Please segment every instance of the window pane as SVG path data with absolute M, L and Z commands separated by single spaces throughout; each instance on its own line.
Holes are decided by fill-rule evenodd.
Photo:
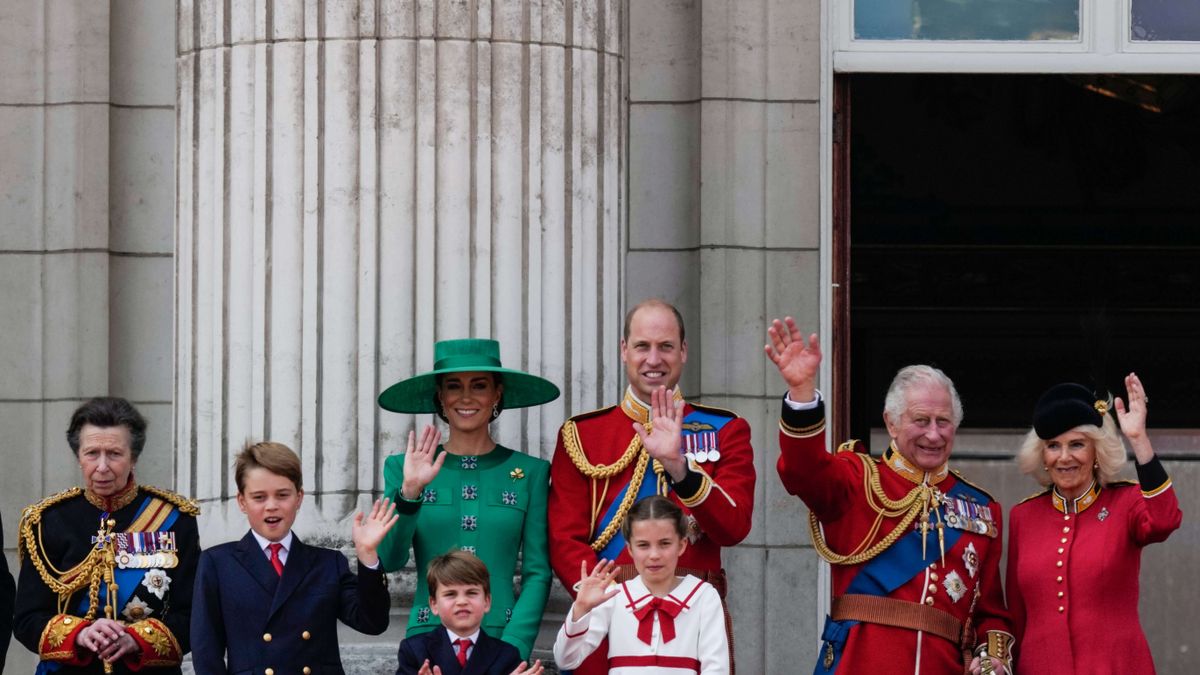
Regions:
M 1200 41 L 1200 3 L 1189 0 L 1132 0 L 1131 40 L 1140 41 Z
M 1079 0 L 854 0 L 855 38 L 867 40 L 1010 40 L 1017 41 L 1076 40 L 1079 35 Z

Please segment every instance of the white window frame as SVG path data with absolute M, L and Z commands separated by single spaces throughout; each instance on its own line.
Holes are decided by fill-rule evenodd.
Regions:
M 1200 73 L 1200 42 L 1134 41 L 1130 39 L 1132 0 L 1080 0 L 1080 33 L 1077 39 L 1033 41 L 948 40 L 858 40 L 853 35 L 853 0 L 827 0 L 828 17 L 832 20 L 830 35 L 833 48 L 833 71 L 838 72 L 901 72 L 990 73 Z

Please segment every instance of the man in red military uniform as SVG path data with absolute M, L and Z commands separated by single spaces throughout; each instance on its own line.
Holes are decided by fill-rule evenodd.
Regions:
M 790 316 L 785 323 L 776 319 L 768 330 L 767 356 L 775 363 L 788 386 L 781 413 L 779 475 L 789 492 L 802 498 L 809 508 L 814 547 L 832 566 L 832 607 L 825 625 L 815 674 L 851 674 L 876 672 L 959 675 L 967 664 L 972 673 L 1009 673 L 1012 636 L 1000 580 L 999 563 L 1002 552 L 1002 508 L 991 496 L 949 469 L 948 463 L 963 410 L 952 382 L 938 368 L 912 365 L 900 370 L 889 389 L 883 417 L 892 442 L 881 458 L 871 458 L 857 440 L 844 443 L 834 455 L 825 450 L 823 401 L 814 386 L 821 355 L 815 333 L 806 343 Z
M 724 598 L 726 587 L 720 548 L 738 544 L 750 531 L 755 478 L 749 425 L 731 411 L 685 402 L 677 387 L 687 357 L 684 324 L 676 308 L 660 300 L 649 300 L 634 307 L 626 316 L 621 355 L 629 382 L 621 404 L 573 417 L 562 426 L 552 463 L 549 501 L 550 563 L 567 590 L 579 581 L 580 560 L 587 561 L 589 569 L 600 557 L 623 564 L 622 580 L 637 575 L 619 529 L 627 511 L 638 498 L 663 493 L 682 506 L 690 519 L 689 546 L 680 558 L 677 574 L 692 574 L 713 584 Z M 578 675 L 608 672 L 604 645 L 574 671 Z

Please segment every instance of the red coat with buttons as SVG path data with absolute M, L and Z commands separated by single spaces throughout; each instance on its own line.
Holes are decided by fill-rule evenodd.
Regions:
M 878 515 L 871 507 L 864 487 L 865 465 L 857 452 L 844 451 L 833 454 L 826 452 L 823 403 L 814 410 L 794 411 L 784 404 L 779 438 L 782 451 L 777 468 L 785 488 L 801 498 L 820 521 L 827 543 L 834 552 L 848 555 L 867 538 L 867 547 L 883 539 L 901 520 L 900 516 L 883 518 L 877 530 L 870 536 Z M 963 622 L 971 618 L 979 642 L 986 641 L 986 631 L 1010 632 L 999 570 L 1002 547 L 1002 511 L 998 503 L 991 499 L 986 506 L 995 527 L 995 537 L 964 530 L 942 560 L 936 531 L 927 537 L 928 551 L 919 572 L 887 597 L 941 609 Z M 820 668 L 830 645 L 823 642 L 818 659 L 818 672 L 859 673 L 919 673 L 923 675 L 960 675 L 964 668 L 961 645 L 926 632 L 861 621 L 851 627 L 840 659 L 831 671 Z M 873 458 L 882 489 L 890 499 L 899 500 L 927 477 L 890 449 L 883 458 Z M 868 563 L 832 566 L 832 594 L 835 599 L 845 594 L 851 582 Z M 961 477 L 947 469 L 927 475 L 944 494 L 953 488 Z M 979 599 L 971 604 L 978 589 Z
M 730 412 L 688 403 L 683 408 L 685 420 L 696 410 L 728 419 L 717 433 L 720 460 L 691 466 L 687 480 L 682 484 L 672 486 L 670 497 L 694 518 L 701 534 L 679 558 L 678 566 L 700 572 L 721 571 L 721 548 L 738 544 L 750 531 L 754 500 L 755 472 L 748 422 Z M 586 561 L 590 569 L 599 557 L 590 545 L 598 533 L 592 522 L 593 502 L 598 513 L 605 513 L 634 474 L 634 462 L 607 481 L 588 478 L 576 466 L 565 448 L 564 431 L 560 433 L 551 465 L 551 484 L 548 507 L 551 567 L 569 593 L 579 578 L 581 561 Z M 621 404 L 573 417 L 580 446 L 589 463 L 611 465 L 621 457 L 634 437 L 633 419 Z M 603 648 L 573 671 L 578 675 L 608 672 Z M 616 558 L 617 563 L 632 564 L 632 559 L 625 547 Z M 627 395 L 624 405 L 634 406 Z M 698 470 L 708 477 L 701 482 Z
M 1131 484 L 1110 485 L 1098 491 L 1094 500 L 1077 510 L 1068 505 L 1063 513 L 1064 501 L 1049 490 L 1014 507 L 1010 515 L 1011 538 L 1007 568 L 1007 592 L 1017 640 L 1017 673 L 1120 673 L 1124 675 L 1154 675 L 1151 654 L 1138 618 L 1139 573 L 1142 547 L 1163 540 L 1182 523 L 1177 499 L 1169 480 L 1146 479 L 1138 467 L 1143 489 Z

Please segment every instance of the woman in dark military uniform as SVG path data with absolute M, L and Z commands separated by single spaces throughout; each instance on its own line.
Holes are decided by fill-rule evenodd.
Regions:
M 94 398 L 75 410 L 66 436 L 78 462 L 83 486 L 70 488 L 24 509 L 18 531 L 19 574 L 14 621 L 14 636 L 41 659 L 36 673 L 125 673 L 148 670 L 154 673 L 180 673 L 180 663 L 188 647 L 192 586 L 199 553 L 196 504 L 170 491 L 136 484 L 133 470 L 145 442 L 146 421 L 128 401 L 118 398 Z

